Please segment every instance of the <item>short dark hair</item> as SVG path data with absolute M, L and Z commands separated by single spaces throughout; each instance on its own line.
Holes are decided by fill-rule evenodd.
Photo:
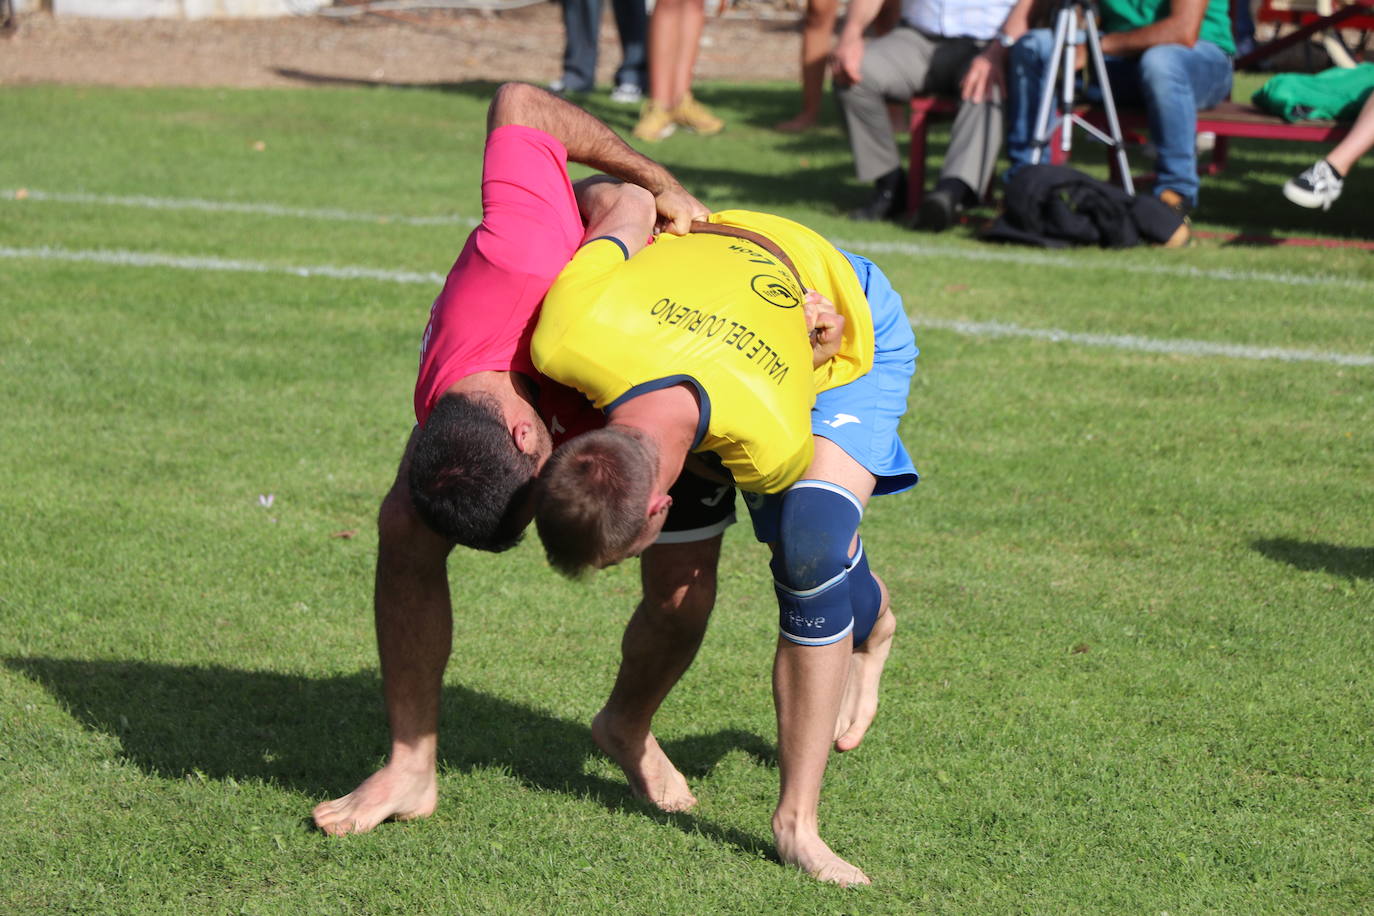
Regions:
M 434 531 L 470 548 L 497 553 L 517 545 L 529 518 L 520 510 L 531 492 L 538 459 L 517 449 L 497 399 L 489 395 L 447 394 L 438 401 L 421 429 L 411 455 L 408 481 L 412 501 L 419 515 Z
M 647 512 L 657 471 L 657 458 L 652 444 L 635 431 L 619 427 L 609 427 L 580 435 L 558 447 L 536 483 L 535 523 L 549 561 L 560 573 L 578 579 L 590 569 L 623 559 L 648 522 Z

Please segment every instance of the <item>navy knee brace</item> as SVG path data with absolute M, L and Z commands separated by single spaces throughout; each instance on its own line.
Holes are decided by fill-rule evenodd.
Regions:
M 783 637 L 797 644 L 821 646 L 836 642 L 852 633 L 855 645 L 861 644 L 872 628 L 880 606 L 881 592 L 871 573 L 861 541 L 852 559 L 848 551 L 862 517 L 862 504 L 847 489 L 824 481 L 802 480 L 783 496 L 779 539 L 771 565 L 780 612 L 780 629 Z

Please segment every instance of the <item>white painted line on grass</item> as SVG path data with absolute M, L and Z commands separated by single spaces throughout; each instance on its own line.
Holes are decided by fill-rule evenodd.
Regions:
M 1052 329 L 1034 329 L 1006 323 L 957 321 L 920 317 L 911 319 L 913 327 L 946 330 L 977 337 L 1021 337 L 1143 352 L 1293 362 L 1301 361 L 1350 366 L 1374 366 L 1374 355 L 1352 354 L 1229 344 L 1183 339 L 1158 339 L 1126 335 L 1088 334 Z M 389 270 L 356 266 L 294 266 L 207 257 L 178 256 L 118 250 L 73 250 L 49 247 L 19 248 L 0 246 L 0 258 L 96 263 L 116 266 L 245 272 L 350 280 L 361 279 L 438 287 L 446 280 L 442 274 Z
M 132 196 L 118 196 L 62 192 L 49 192 L 32 189 L 0 189 L 0 199 L 8 200 L 120 206 L 150 209 L 256 214 L 278 217 L 290 217 L 331 221 L 413 225 L 421 226 L 444 225 L 476 226 L 478 219 L 456 215 L 424 217 L 358 212 L 335 209 L 294 208 L 273 204 L 206 200 L 194 198 L 162 198 L 138 195 Z
M 11 258 L 94 263 L 131 267 L 160 267 L 190 270 L 204 270 L 280 274 L 302 277 L 322 277 L 351 280 L 366 279 L 408 284 L 442 285 L 445 279 L 443 274 L 399 271 L 353 266 L 335 266 L 327 265 L 305 266 L 275 265 L 257 262 L 207 257 L 178 256 L 119 250 L 71 250 L 44 246 L 36 248 L 0 247 L 0 257 Z
M 1179 264 L 1135 263 L 1118 259 L 1076 258 L 1071 255 L 991 246 L 975 249 L 907 242 L 832 240 L 836 245 L 862 253 L 1017 264 L 1039 267 L 1105 271 L 1145 275 L 1174 276 L 1226 282 L 1263 283 L 1292 286 L 1374 289 L 1374 278 L 1210 268 Z M 0 201 L 42 201 L 160 209 L 244 213 L 337 221 L 415 225 L 451 225 L 476 226 L 478 219 L 456 215 L 420 217 L 326 209 L 291 208 L 269 203 L 228 202 L 189 198 L 101 195 L 78 192 L 53 192 L 31 189 L 0 190 Z
M 1150 263 L 1134 263 L 1121 259 L 1076 258 L 1069 255 L 1007 248 L 991 245 L 982 249 L 968 249 L 904 242 L 896 242 L 831 240 L 834 245 L 866 254 L 892 254 L 916 257 L 939 257 L 957 260 L 1020 264 L 1029 266 L 1102 271 L 1248 283 L 1266 283 L 1291 286 L 1330 286 L 1354 289 L 1374 289 L 1374 279 L 1344 276 L 1316 274 L 1311 275 Z
M 911 322 L 915 328 L 950 330 L 965 335 L 983 338 L 1014 337 L 1152 353 L 1192 356 L 1216 356 L 1240 359 L 1292 362 L 1314 362 L 1348 366 L 1374 366 L 1374 355 L 1365 355 L 1231 344 L 1185 339 L 1159 339 L 1128 335 L 1115 335 L 1070 332 L 1056 329 L 1039 329 L 998 322 L 976 322 L 914 317 Z

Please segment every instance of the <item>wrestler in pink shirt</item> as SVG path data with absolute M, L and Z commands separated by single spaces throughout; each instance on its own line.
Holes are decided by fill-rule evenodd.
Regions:
M 421 345 L 420 367 L 414 394 L 415 417 L 422 427 L 438 399 L 458 380 L 480 371 L 516 371 L 539 383 L 538 412 L 548 422 L 556 444 L 569 435 L 602 425 L 603 417 L 578 393 L 539 376 L 529 356 L 529 343 L 544 294 L 583 241 L 584 229 L 566 167 L 567 155 L 563 143 L 543 131 L 519 125 L 505 125 L 490 133 L 485 149 L 482 186 L 483 220 L 468 238 L 433 306 Z
M 555 389 L 530 366 L 528 344 L 541 299 L 586 234 L 564 167 L 571 160 L 626 182 L 624 186 L 578 185 L 595 233 L 616 236 L 625 208 L 637 214 L 650 197 L 663 230 L 681 235 L 710 214 L 666 169 L 629 147 L 609 127 L 575 106 L 530 85 L 508 83 L 497 89 L 489 109 L 483 184 L 484 221 L 471 235 L 430 315 L 415 393 L 416 425 L 379 513 L 374 615 L 390 735 L 388 760 L 350 792 L 315 806 L 314 821 L 323 831 L 336 835 L 369 831 L 388 819 L 407 820 L 431 815 L 437 803 L 438 724 L 444 673 L 452 652 L 465 672 L 472 659 L 463 640 L 455 645 L 452 588 L 472 606 L 465 625 L 488 626 L 489 582 L 457 563 L 451 583 L 446 561 L 455 544 L 496 550 L 503 525 L 520 511 L 520 494 L 552 450 L 541 429 L 573 426 L 547 403 Z M 694 540 L 654 545 L 645 552 L 642 573 L 644 593 L 622 643 L 624 655 L 611 698 L 593 724 L 592 736 L 625 772 L 633 792 L 666 811 L 685 810 L 695 802 L 684 777 L 667 758 L 649 730 L 650 718 L 697 651 L 713 604 L 723 528 Z M 442 512 L 467 539 L 430 523 L 416 505 L 419 498 L 448 501 Z M 452 452 L 476 453 L 469 477 L 461 456 L 449 461 Z M 417 498 L 411 479 L 434 489 Z M 426 462 L 434 466 L 428 475 L 415 471 Z

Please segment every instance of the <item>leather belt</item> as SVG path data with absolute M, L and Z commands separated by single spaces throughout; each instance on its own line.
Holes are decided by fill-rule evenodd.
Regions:
M 713 234 L 734 237 L 749 241 L 762 248 L 786 266 L 796 280 L 801 288 L 806 289 L 799 272 L 790 258 L 774 241 L 754 231 L 738 227 L 695 220 L 691 225 L 690 232 L 697 234 Z

